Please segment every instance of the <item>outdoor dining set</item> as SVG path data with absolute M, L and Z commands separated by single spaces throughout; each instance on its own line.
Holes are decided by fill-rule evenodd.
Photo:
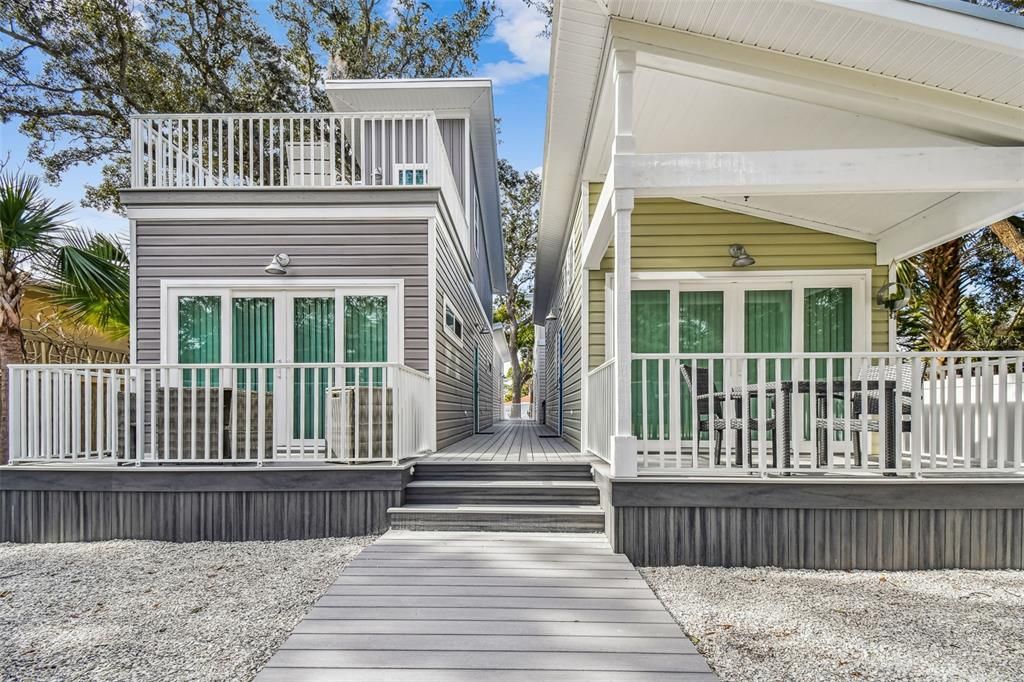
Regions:
M 765 433 L 770 444 L 769 467 L 778 469 L 780 455 L 783 469 L 791 469 L 794 463 L 793 409 L 800 396 L 813 396 L 813 412 L 807 411 L 802 420 L 807 430 L 814 432 L 814 453 L 818 466 L 827 467 L 832 453 L 828 442 L 836 432 L 852 435 L 854 464 L 861 467 L 866 434 L 882 433 L 885 469 L 895 468 L 901 434 L 910 432 L 913 381 L 921 382 L 922 376 L 915 376 L 911 365 L 885 367 L 865 366 L 856 377 L 848 380 L 833 378 L 798 379 L 765 377 L 764 381 L 735 385 L 721 391 L 712 377 L 712 369 L 695 362 L 679 365 L 683 382 L 694 404 L 695 433 L 714 433 L 715 465 L 722 465 L 726 430 L 734 436 L 733 454 L 736 466 L 742 466 L 745 454 L 749 468 L 755 466 L 754 434 Z M 763 416 L 758 413 L 757 404 L 768 408 Z

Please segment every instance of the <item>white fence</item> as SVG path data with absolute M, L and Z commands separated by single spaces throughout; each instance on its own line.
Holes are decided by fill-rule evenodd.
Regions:
M 610 450 L 615 421 L 615 360 L 610 360 L 588 372 L 587 393 L 587 419 L 585 447 L 593 453 L 606 461 L 610 461 Z
M 856 475 L 865 473 L 896 475 L 1024 473 L 1024 353 L 816 354 L 738 355 L 634 354 L 632 366 L 633 435 L 638 439 L 638 465 L 642 472 L 794 474 L 812 472 Z M 589 423 L 598 429 L 611 420 L 591 402 Z M 596 386 L 603 367 L 591 373 L 588 393 L 592 401 L 605 390 Z M 606 434 L 596 433 L 587 440 L 592 449 L 606 441 Z
M 326 460 L 348 462 L 396 462 L 430 449 L 434 415 L 429 376 L 395 363 L 344 363 L 340 364 L 180 365 L 21 365 L 10 367 L 10 449 L 12 461 L 79 461 L 216 463 L 263 462 L 287 460 Z
M 135 116 L 132 120 L 132 188 L 226 188 L 309 187 L 441 185 L 445 180 L 438 171 L 438 164 L 448 165 L 434 114 L 427 112 L 391 114 L 348 114 L 326 113 L 296 114 L 175 114 Z

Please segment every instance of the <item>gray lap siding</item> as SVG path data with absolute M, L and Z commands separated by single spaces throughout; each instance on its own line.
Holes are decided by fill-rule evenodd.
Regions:
M 427 372 L 429 364 L 428 322 L 429 314 L 427 221 L 331 221 L 265 222 L 215 220 L 150 222 L 138 220 L 135 227 L 137 330 L 137 360 L 144 363 L 160 361 L 160 280 L 217 278 L 246 279 L 262 282 L 271 277 L 262 272 L 273 254 L 283 252 L 292 256 L 287 278 L 376 278 L 401 279 L 404 283 L 404 347 L 406 365 Z
M 474 350 L 479 349 L 478 393 L 479 427 L 483 432 L 492 426 L 492 404 L 491 381 L 494 349 L 490 334 L 480 334 L 480 327 L 485 326 L 489 329 L 490 321 L 485 319 L 477 302 L 474 287 L 465 267 L 450 240 L 439 231 L 447 229 L 438 222 L 436 241 L 436 273 L 437 278 L 436 309 L 437 367 L 436 377 L 437 445 L 439 449 L 474 434 L 473 388 Z M 446 296 L 461 316 L 463 325 L 463 336 L 461 345 L 445 331 L 444 304 Z

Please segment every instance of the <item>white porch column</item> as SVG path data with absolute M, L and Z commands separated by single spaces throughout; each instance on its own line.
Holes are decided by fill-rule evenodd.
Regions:
M 611 304 L 614 310 L 613 352 L 615 361 L 615 422 L 611 446 L 611 472 L 613 476 L 637 476 L 636 439 L 632 436 L 631 374 L 631 215 L 634 203 L 633 191 L 627 190 L 616 190 L 613 197 L 614 245 L 614 300 Z
M 617 189 L 613 177 L 608 179 L 613 185 L 611 205 L 614 241 L 614 329 L 613 350 L 615 361 L 615 421 L 611 447 L 611 474 L 617 477 L 635 477 L 637 472 L 636 439 L 632 436 L 631 375 L 631 215 L 634 205 L 634 191 L 627 189 Z M 636 60 L 635 53 L 618 51 L 614 55 L 614 72 L 615 106 L 613 154 L 634 154 L 636 149 L 633 134 L 633 85 Z

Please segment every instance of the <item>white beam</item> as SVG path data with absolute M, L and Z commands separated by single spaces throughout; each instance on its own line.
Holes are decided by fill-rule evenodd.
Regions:
M 1024 211 L 1024 192 L 1011 191 L 1007 192 L 973 193 L 956 194 L 913 216 L 891 227 L 881 234 L 877 244 L 877 264 L 886 264 L 894 260 L 901 260 L 1017 213 Z
M 614 179 L 612 171 L 609 171 L 596 204 L 593 215 L 584 236 L 582 255 L 585 269 L 599 269 L 604 255 L 613 235 L 613 223 L 611 206 L 614 190 Z
M 799 195 L 808 194 L 985 192 L 1024 189 L 1024 147 L 953 147 L 949 148 L 896 148 L 646 154 L 614 155 L 612 166 L 618 187 L 637 189 L 639 194 L 740 195 Z

